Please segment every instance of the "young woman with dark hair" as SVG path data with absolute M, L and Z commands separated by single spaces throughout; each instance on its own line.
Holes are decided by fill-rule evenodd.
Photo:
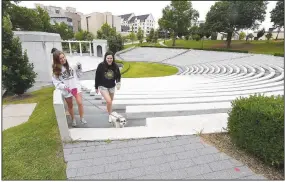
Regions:
M 76 126 L 76 121 L 74 117 L 73 107 L 72 96 L 74 96 L 76 100 L 78 107 L 80 118 L 81 123 L 85 124 L 87 123 L 83 116 L 83 108 L 81 90 L 81 86 L 79 80 L 80 75 L 81 77 L 82 71 L 81 65 L 82 64 L 78 63 L 76 65 L 71 67 L 66 59 L 64 53 L 58 50 L 54 50 L 53 53 L 53 63 L 52 67 L 53 71 L 53 78 L 52 76 L 53 83 L 57 89 L 61 90 L 64 97 L 66 101 L 68 106 L 68 110 L 72 119 L 72 126 Z
M 112 52 L 108 51 L 104 56 L 104 60 L 98 66 L 96 70 L 95 79 L 95 85 L 96 93 L 98 94 L 100 89 L 101 96 L 102 95 L 103 96 L 106 102 L 107 106 L 107 110 L 109 114 L 109 122 L 111 122 L 111 118 L 110 115 L 112 112 L 112 103 L 114 96 L 115 90 L 115 86 L 116 86 L 118 91 L 120 88 L 121 74 L 118 66 L 115 62 L 114 54 Z

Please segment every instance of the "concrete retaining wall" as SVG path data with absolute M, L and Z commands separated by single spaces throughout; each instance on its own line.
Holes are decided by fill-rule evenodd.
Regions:
M 41 88 L 48 85 L 51 85 L 52 77 L 51 79 L 52 73 L 52 60 L 51 49 L 55 47 L 56 48 L 62 51 L 61 38 L 59 34 L 42 32 L 26 31 L 14 31 L 14 36 L 19 37 L 22 44 L 22 47 L 23 51 L 27 50 L 28 59 L 29 57 L 29 62 L 34 64 L 34 71 L 37 73 L 36 82 L 33 88 L 29 89 L 29 91 L 33 91 Z

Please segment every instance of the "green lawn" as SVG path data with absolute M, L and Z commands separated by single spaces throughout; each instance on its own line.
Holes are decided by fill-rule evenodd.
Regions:
M 12 99 L 12 97 L 6 98 L 3 100 L 3 104 L 32 103 L 38 103 L 34 111 L 28 121 L 20 125 L 8 129 L 2 132 L 3 141 L 2 156 L 3 167 L 2 180 L 66 180 L 66 167 L 63 156 L 63 151 L 57 123 L 53 107 L 53 87 L 47 88 L 31 93 L 29 97 L 22 99 Z
M 125 68 L 126 70 L 128 66 L 130 67 L 129 70 L 122 74 L 122 77 L 125 78 L 135 78 L 148 77 L 152 77 L 167 76 L 175 74 L 178 72 L 178 69 L 175 67 L 170 66 L 162 64 L 156 63 L 138 62 L 123 62 L 124 66 L 123 70 L 121 72 L 125 71 Z
M 280 53 L 284 54 L 284 41 L 276 41 L 272 40 L 268 42 L 269 41 L 260 41 L 262 40 L 256 41 L 252 41 L 246 42 L 245 40 L 241 41 L 237 40 L 233 40 L 231 44 L 231 48 L 229 49 L 236 50 L 243 50 L 251 52 L 249 53 L 268 54 Z M 226 48 L 226 42 L 221 40 L 206 40 L 202 41 L 188 40 L 176 40 L 176 47 L 195 48 Z M 168 40 L 165 44 L 170 47 L 172 46 L 172 40 Z
M 144 46 L 160 46 L 160 47 L 162 46 L 158 43 L 150 43 L 144 42 L 141 44 L 137 43 L 126 45 L 125 44 L 123 49 L 125 49 L 135 46 L 135 47 Z

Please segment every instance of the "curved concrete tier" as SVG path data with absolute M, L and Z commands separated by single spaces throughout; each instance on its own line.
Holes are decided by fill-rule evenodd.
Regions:
M 96 95 L 93 80 L 82 80 L 81 83 L 83 90 L 83 102 L 85 106 L 85 113 L 89 123 L 93 123 L 93 127 L 87 128 L 74 128 L 70 129 L 71 137 L 76 140 L 96 140 L 142 138 L 195 134 L 203 130 L 204 133 L 221 132 L 227 127 L 227 114 L 231 109 L 231 101 L 241 97 L 249 97 L 255 94 L 262 94 L 266 96 L 276 95 L 284 95 L 284 67 L 282 58 L 266 55 L 262 55 L 208 51 L 191 50 L 159 48 L 134 48 L 119 55 L 126 61 L 147 61 L 160 62 L 172 65 L 178 66 L 183 69 L 178 75 L 148 78 L 122 78 L 121 84 L 121 89 L 116 91 L 113 103 L 113 109 L 126 117 L 128 121 L 128 125 L 124 128 L 112 128 L 108 125 L 106 112 L 106 121 L 100 124 L 96 118 L 100 116 L 94 109 L 94 104 L 100 108 L 105 109 L 105 102 L 101 95 Z M 79 113 L 75 110 L 76 115 Z

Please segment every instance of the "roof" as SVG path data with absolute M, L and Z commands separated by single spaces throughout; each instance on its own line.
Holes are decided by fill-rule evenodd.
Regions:
M 132 17 L 129 22 L 132 23 L 133 23 L 135 19 L 139 19 L 142 23 L 143 22 L 147 19 L 150 14 L 145 14 L 147 15 L 141 15 Z
M 132 14 L 133 13 L 127 14 L 126 14 L 118 16 L 120 17 L 125 21 L 129 20 L 128 19 Z
M 126 26 L 122 25 L 121 28 L 121 32 L 126 32 L 130 29 L 129 26 Z

